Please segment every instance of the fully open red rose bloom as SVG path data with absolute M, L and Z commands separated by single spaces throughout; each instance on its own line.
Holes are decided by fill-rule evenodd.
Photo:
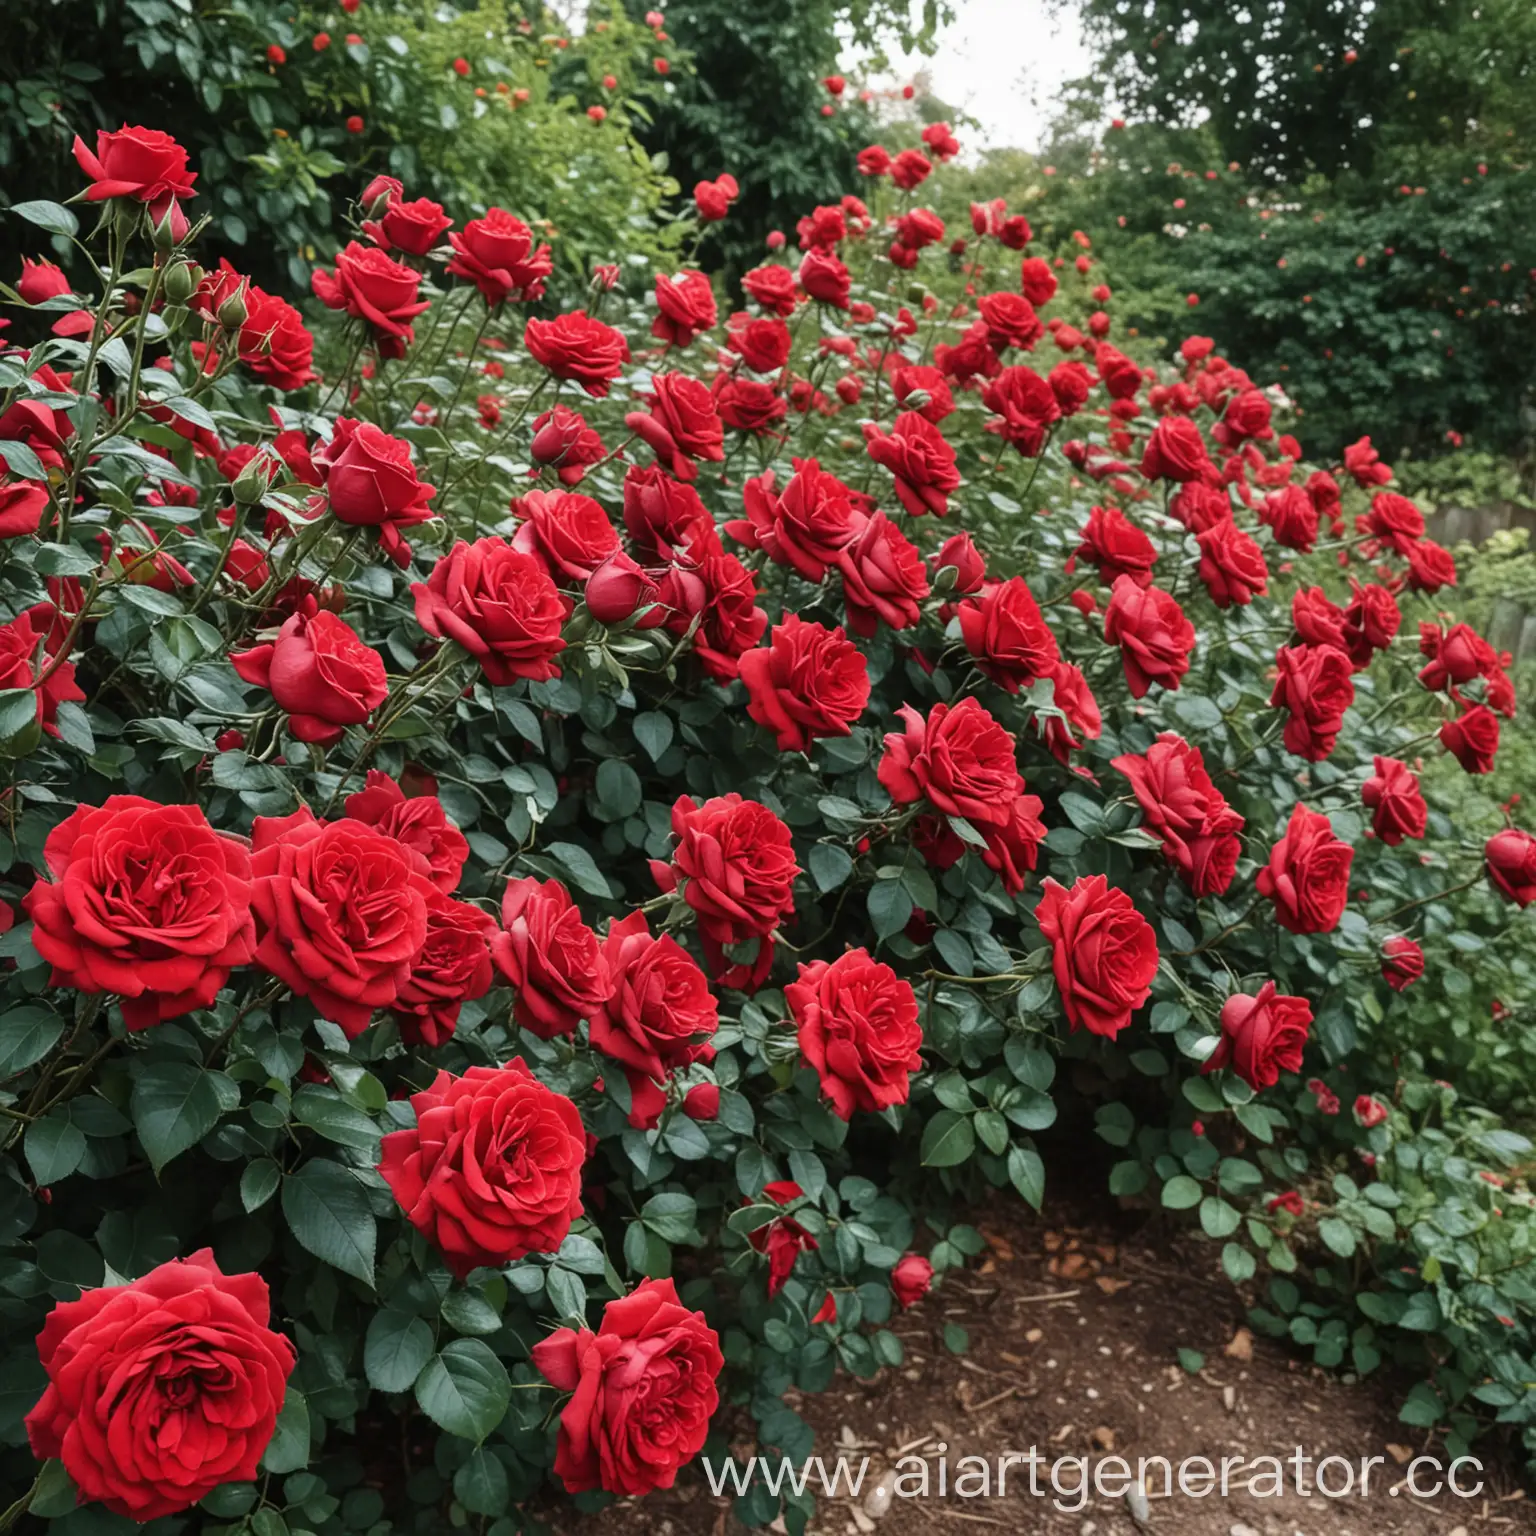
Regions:
M 382 1138 L 380 1170 L 408 1219 L 438 1248 L 449 1268 L 461 1278 L 479 1266 L 500 1268 L 529 1254 L 557 1252 L 581 1208 L 581 1172 L 585 1154 L 585 1133 L 575 1104 L 543 1085 L 518 1057 L 501 1067 L 472 1066 L 459 1078 L 441 1070 L 429 1088 L 411 1096 L 417 1125 Z
M 1053 969 L 1068 1021 L 1073 1029 L 1081 1028 L 1112 1038 L 1130 1023 L 1130 1014 L 1146 1001 L 1160 959 L 1154 931 L 1125 891 L 1110 888 L 1104 875 L 1081 876 L 1069 890 L 1048 878 L 1035 915 L 1043 934 L 1053 947 Z
M 573 1394 L 561 1413 L 555 1470 L 569 1492 L 600 1488 L 628 1497 L 673 1485 L 678 1469 L 701 1450 L 718 1398 L 716 1380 L 724 1365 L 718 1339 L 701 1314 L 681 1305 L 672 1279 L 642 1281 L 630 1295 L 607 1303 L 599 1330 L 560 1328 L 532 1348 L 533 1363 L 558 1390 Z
M 88 1289 L 76 1300 L 56 1303 L 38 1337 L 38 1353 L 50 1383 L 25 1423 L 35 1456 L 61 1459 L 83 1500 L 99 1500 L 110 1510 L 142 1524 L 189 1508 L 222 1483 L 252 1481 L 272 1437 L 296 1354 L 289 1340 L 271 1329 L 268 1285 L 256 1274 L 224 1275 L 207 1248 L 158 1266 L 130 1284 Z
M 209 1007 L 235 967 L 249 963 L 255 951 L 251 859 L 241 842 L 213 831 L 200 807 L 160 805 L 136 795 L 110 796 L 100 808 L 81 805 L 48 836 L 43 853 L 53 881 L 39 880 L 22 902 L 34 925 L 34 945 L 53 968 L 52 985 L 119 994 L 128 1029 L 139 1030 L 198 1008 Z

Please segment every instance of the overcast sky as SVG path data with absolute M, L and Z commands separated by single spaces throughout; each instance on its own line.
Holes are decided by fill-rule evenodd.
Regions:
M 938 97 L 969 112 L 981 122 L 984 140 L 989 147 L 1039 148 L 1061 84 L 1088 71 L 1089 60 L 1074 7 L 1049 7 L 1041 0 L 954 0 L 957 20 L 941 32 L 933 58 L 909 57 L 896 65 L 907 74 L 926 67 Z

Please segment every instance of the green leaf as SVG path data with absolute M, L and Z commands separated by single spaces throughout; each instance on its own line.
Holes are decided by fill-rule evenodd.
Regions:
M 1147 1171 L 1140 1162 L 1133 1160 L 1117 1162 L 1110 1171 L 1109 1182 L 1110 1193 L 1118 1197 L 1128 1197 L 1137 1195 L 1145 1189 L 1148 1181 Z
M 425 1319 L 391 1308 L 384 1308 L 375 1313 L 369 1323 L 364 1346 L 364 1367 L 369 1385 L 384 1393 L 410 1391 L 433 1353 L 434 1341 L 432 1329 Z
M 1177 1352 L 1178 1363 L 1185 1372 L 1191 1375 L 1197 1374 L 1203 1369 L 1205 1362 L 1205 1355 L 1199 1351 L 1193 1349 L 1180 1347 Z
M 27 1126 L 23 1143 L 28 1163 L 37 1185 L 46 1187 L 66 1178 L 78 1168 L 86 1153 L 87 1143 L 84 1133 L 70 1121 L 68 1109 L 57 1110 Z
M 491 1516 L 503 1515 L 507 1510 L 510 1490 L 505 1468 L 494 1452 L 482 1446 L 476 1448 L 455 1474 L 453 1484 L 455 1497 L 470 1513 Z
M 265 1204 L 276 1191 L 281 1180 L 281 1170 L 273 1159 L 264 1157 L 256 1159 L 247 1165 L 241 1176 L 240 1193 L 243 1206 L 248 1214 L 253 1212 Z
M 381 1133 L 379 1127 L 367 1114 L 344 1101 L 334 1091 L 306 1084 L 295 1096 L 293 1104 L 294 1117 L 321 1136 L 340 1145 L 376 1154 Z
M 377 1234 L 376 1223 L 362 1185 L 345 1166 L 318 1157 L 306 1163 L 283 1182 L 282 1209 L 295 1238 L 311 1253 L 332 1266 L 373 1286 Z
M 1010 1138 L 1008 1123 L 998 1111 L 984 1108 L 976 1113 L 973 1123 L 975 1133 L 993 1155 L 1003 1155 L 1008 1146 Z
M 599 805 L 604 816 L 611 820 L 623 820 L 638 811 L 643 799 L 643 790 L 638 774 L 628 763 L 610 757 L 599 765 L 596 776 L 596 788 Z
M 64 1030 L 64 1021 L 55 1011 L 43 1005 L 26 1005 L 9 1010 L 0 1017 L 0 1080 L 14 1076 L 42 1059 L 61 1038 Z
M 1216 1196 L 1207 1196 L 1201 1201 L 1200 1216 L 1202 1227 L 1206 1235 L 1214 1239 L 1226 1238 L 1237 1230 L 1241 1222 L 1241 1216 L 1238 1210 Z
M 653 761 L 659 760 L 667 750 L 674 738 L 675 728 L 671 717 L 660 711 L 647 711 L 636 714 L 633 724 L 633 733 L 637 742 L 643 747 Z
M 1201 1188 L 1196 1180 L 1186 1175 L 1178 1175 L 1164 1183 L 1161 1196 L 1162 1205 L 1166 1208 L 1176 1210 L 1191 1209 L 1200 1203 L 1202 1196 Z
M 1010 1180 L 1023 1198 L 1038 1212 L 1042 1206 L 1045 1187 L 1045 1171 L 1043 1161 L 1033 1147 L 1014 1146 L 1009 1149 L 1007 1164 Z
M 77 218 L 71 210 L 55 202 L 44 200 L 32 200 L 13 204 L 9 211 L 24 220 L 50 233 L 70 237 L 76 235 L 79 227 Z
M 650 1198 L 641 1209 L 640 1218 L 644 1225 L 666 1241 L 673 1244 L 686 1242 L 695 1235 L 697 1212 L 696 1202 L 692 1196 L 681 1192 L 662 1192 Z
M 810 849 L 808 860 L 810 873 L 819 891 L 826 892 L 836 889 L 846 881 L 853 868 L 853 860 L 843 848 L 834 844 L 816 843 Z
M 310 1421 L 306 1398 L 302 1392 L 289 1384 L 272 1438 L 262 1458 L 261 1465 L 268 1472 L 279 1474 L 296 1472 L 308 1465 L 311 1445 Z
M 196 1144 L 212 1129 L 223 1113 L 239 1104 L 239 1090 L 229 1078 L 187 1062 L 162 1060 L 149 1063 L 136 1080 L 130 1102 L 131 1115 L 144 1150 L 156 1172 L 178 1155 Z
M 944 1108 L 932 1117 L 924 1128 L 921 1145 L 921 1161 L 924 1166 L 937 1167 L 948 1167 L 964 1162 L 975 1149 L 975 1136 L 970 1117 Z
M 1325 1217 L 1318 1223 L 1318 1233 L 1327 1247 L 1333 1252 L 1343 1258 L 1351 1257 L 1354 1253 L 1357 1245 L 1354 1231 L 1347 1222 L 1337 1217 Z
M 566 842 L 550 843 L 544 852 L 561 866 L 572 882 L 582 891 L 591 895 L 606 897 L 611 896 L 611 890 L 607 879 L 598 868 L 591 855 L 579 845 Z
M 482 1340 L 461 1338 L 453 1341 L 427 1363 L 415 1385 L 416 1399 L 423 1412 L 444 1430 L 480 1445 L 502 1420 L 510 1403 L 510 1383 L 505 1366 Z
M 869 890 L 867 898 L 867 911 L 878 939 L 886 939 L 902 931 L 912 916 L 914 905 L 910 896 L 899 880 L 878 880 Z
M 1222 1260 L 1223 1268 L 1228 1278 L 1235 1284 L 1242 1284 L 1251 1279 L 1255 1273 L 1257 1266 L 1255 1257 L 1249 1250 L 1236 1243 L 1228 1243 L 1223 1247 Z

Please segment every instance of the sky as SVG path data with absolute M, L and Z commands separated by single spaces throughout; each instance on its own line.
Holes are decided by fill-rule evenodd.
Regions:
M 931 59 L 914 56 L 893 61 L 899 79 L 925 67 L 929 71 L 934 92 L 944 101 L 964 109 L 980 121 L 985 147 L 1040 148 L 1051 116 L 1054 100 L 1063 83 L 1088 71 L 1089 57 L 1074 6 L 1049 6 L 1042 0 L 954 0 L 957 20 L 939 33 L 937 50 Z

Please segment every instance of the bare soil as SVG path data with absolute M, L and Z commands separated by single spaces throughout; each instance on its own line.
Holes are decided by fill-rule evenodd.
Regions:
M 1515 1463 L 1490 1442 L 1476 1448 L 1489 1467 L 1459 1473 L 1463 1488 L 1484 1482 L 1480 1496 L 1418 1498 L 1404 1478 L 1413 1457 L 1445 1453 L 1436 1440 L 1399 1422 L 1396 1410 L 1408 1383 L 1379 1377 L 1350 1385 L 1244 1328 L 1242 1300 L 1212 1265 L 1213 1245 L 1167 1237 L 1157 1224 L 1131 1236 L 1084 1228 L 1054 1228 L 1014 1204 L 981 1225 L 989 1251 L 893 1325 L 905 1344 L 906 1362 L 867 1382 L 840 1375 L 830 1390 L 794 1403 L 816 1429 L 816 1454 L 870 1459 L 860 1498 L 817 1496 L 814 1536 L 985 1536 L 989 1528 L 1060 1536 L 1418 1536 L 1518 1536 L 1536 1532 L 1536 1500 L 1527 1498 Z M 1113 1456 L 1170 1460 L 1284 1457 L 1285 1490 L 1271 1497 L 1275 1474 L 1232 1469 L 1227 1497 L 1165 1493 L 1160 1470 L 1149 1476 L 1144 1510 L 1126 1499 L 1053 1493 L 1049 1465 L 1059 1457 L 1085 1458 L 1093 1466 Z M 699 1468 L 689 1467 L 674 1489 L 620 1502 L 590 1518 L 562 1514 L 554 1523 L 563 1536 L 739 1536 L 728 1498 L 712 1496 Z M 993 1470 L 990 1497 L 956 1495 L 960 1458 L 1025 1454 L 1038 1447 L 1040 1496 L 1031 1493 L 1027 1465 L 1012 1465 L 1001 1497 Z M 928 1460 L 930 1496 L 868 1500 L 902 1456 Z M 1312 1480 L 1319 1460 L 1334 1455 L 1352 1462 L 1356 1490 L 1349 1497 L 1323 1498 Z M 945 1324 L 958 1324 L 970 1334 L 968 1353 L 956 1357 L 942 1344 Z M 1178 1364 L 1179 1349 L 1200 1351 L 1206 1363 L 1193 1375 Z M 1292 1460 L 1298 1447 L 1310 1458 L 1301 1495 Z M 1346 1469 L 1334 1462 L 1323 1473 L 1331 1489 L 1343 1487 Z M 1368 1496 L 1360 1496 L 1360 1467 L 1373 1456 Z M 1428 1489 L 1443 1473 L 1423 1466 L 1416 1486 Z M 741 1420 L 738 1450 L 750 1450 L 750 1420 Z M 1069 1490 L 1077 1484 L 1076 1468 L 1062 1467 L 1058 1479 Z M 948 1459 L 946 1495 L 937 1493 L 942 1459 Z M 970 1463 L 969 1490 L 980 1487 L 979 1463 Z M 916 1460 L 899 1468 L 917 1488 Z

